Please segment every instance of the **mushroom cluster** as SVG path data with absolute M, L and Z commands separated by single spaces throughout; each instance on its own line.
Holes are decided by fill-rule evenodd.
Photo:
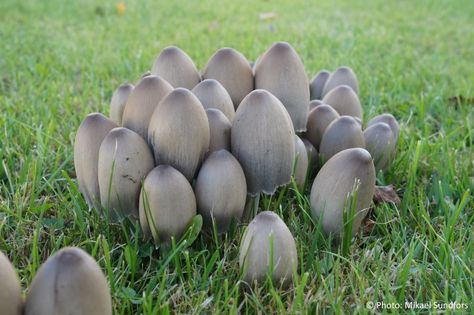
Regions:
M 359 97 L 359 84 L 354 71 L 348 67 L 341 67 L 332 72 L 322 70 L 309 82 L 302 60 L 293 47 L 285 42 L 276 42 L 252 64 L 243 54 L 231 48 L 220 48 L 200 72 L 190 57 L 178 47 L 167 47 L 159 54 L 150 72 L 145 74 L 135 86 L 126 83 L 119 86 L 113 94 L 110 105 L 110 119 L 99 113 L 88 114 L 77 131 L 74 148 L 74 161 L 79 188 L 89 206 L 101 209 L 113 221 L 125 217 L 138 219 L 145 237 L 150 237 L 158 244 L 168 245 L 173 238 L 179 238 L 196 215 L 202 215 L 205 228 L 225 234 L 232 222 L 251 221 L 241 244 L 241 265 L 251 265 L 245 274 L 247 281 L 260 280 L 271 253 L 273 262 L 280 263 L 271 277 L 287 282 L 297 260 L 294 239 L 284 222 L 274 212 L 257 215 L 260 194 L 273 195 L 279 187 L 291 184 L 303 194 L 308 180 L 316 176 L 311 189 L 311 205 L 313 217 L 321 222 L 324 231 L 338 238 L 346 223 L 344 212 L 351 198 L 357 199 L 351 232 L 355 233 L 371 202 L 374 191 L 376 171 L 385 171 L 394 159 L 400 126 L 391 114 L 374 117 L 363 130 L 363 109 Z M 274 238 L 272 249 L 268 245 L 269 236 Z M 266 250 L 266 256 L 251 252 Z

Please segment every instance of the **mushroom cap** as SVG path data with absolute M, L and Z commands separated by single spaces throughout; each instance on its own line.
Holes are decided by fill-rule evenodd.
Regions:
M 235 110 L 230 96 L 223 86 L 217 80 L 211 79 L 206 79 L 201 82 L 192 89 L 192 91 L 197 98 L 198 98 L 205 109 L 215 108 L 219 110 L 227 117 L 229 121 L 232 121 L 235 115 Z
M 181 49 L 175 46 L 169 46 L 162 50 L 160 54 L 155 61 L 152 67 L 151 73 L 160 76 L 173 86 L 174 88 L 181 87 L 186 88 L 190 90 L 200 82 L 201 78 L 197 69 L 192 59 Z
M 247 187 L 244 173 L 241 166 L 235 157 L 224 149 L 211 153 L 202 166 L 197 177 L 195 189 L 198 211 L 203 217 L 204 224 L 208 227 L 212 227 L 212 223 L 213 217 L 216 224 L 218 234 L 227 231 L 232 220 L 240 221 L 245 207 L 247 192 Z
M 320 105 L 326 104 L 324 103 L 320 100 L 311 100 L 309 104 L 309 112 L 310 112 L 316 107 Z
M 310 83 L 310 99 L 313 100 L 321 100 L 323 96 L 322 95 L 325 84 L 332 73 L 326 70 L 321 70 L 314 76 Z
M 365 142 L 363 133 L 359 124 L 352 116 L 341 116 L 332 122 L 327 128 L 323 135 L 320 146 L 320 154 L 326 161 L 337 153 L 346 149 L 358 147 L 365 148 Z
M 151 233 L 155 242 L 169 243 L 172 237 L 179 239 L 196 214 L 196 201 L 193 190 L 189 182 L 181 173 L 171 166 L 167 165 L 159 165 L 151 171 L 145 179 L 140 197 L 139 212 L 140 210 L 140 223 L 146 237 Z
M 254 79 L 252 69 L 248 61 L 243 54 L 232 48 L 225 47 L 218 50 L 209 60 L 203 72 L 203 79 L 214 79 L 220 82 L 230 95 L 235 109 L 237 108 L 246 95 L 254 89 Z
M 326 162 L 317 175 L 312 186 L 310 198 L 312 215 L 315 220 L 322 220 L 322 225 L 323 231 L 327 234 L 333 234 L 337 239 L 341 238 L 344 230 L 344 219 L 343 214 L 344 208 L 349 206 L 354 191 L 357 191 L 357 199 L 355 215 L 352 228 L 352 235 L 356 234 L 372 200 L 375 188 L 375 170 L 372 158 L 369 152 L 361 148 L 351 148 L 339 152 Z
M 273 262 L 272 280 L 276 283 L 281 283 L 286 286 L 291 282 L 293 275 L 293 270 L 297 269 L 298 260 L 295 241 L 290 231 L 284 222 L 278 215 L 271 211 L 265 211 L 258 214 L 250 223 L 246 229 L 240 244 L 239 259 L 239 264 L 244 273 L 243 276 L 246 282 L 251 283 L 255 281 L 260 282 L 265 280 L 266 276 L 270 270 L 270 261 Z M 273 257 L 269 256 L 273 251 Z
M 134 87 L 132 84 L 123 84 L 118 87 L 114 92 L 111 99 L 110 106 L 110 118 L 118 125 L 122 125 L 122 118 L 125 106 L 129 96 L 132 91 Z
M 367 151 L 371 154 L 374 160 L 376 171 L 382 170 L 386 170 L 389 166 L 394 157 L 395 153 L 395 143 L 394 136 L 392 130 L 388 124 L 382 122 L 373 124 L 364 130 L 364 135 L 366 147 Z
M 231 130 L 232 126 L 231 122 L 227 118 L 220 110 L 214 108 L 210 108 L 206 110 L 209 123 L 210 135 L 210 141 L 208 154 L 212 152 L 217 150 L 224 149 L 230 151 Z
M 0 314 L 11 315 L 22 315 L 23 304 L 21 292 L 21 288 L 19 280 L 15 270 L 13 266 L 9 260 L 4 253 L 0 251 Z
M 210 140 L 210 131 L 208 119 L 205 111 L 202 105 L 195 95 L 188 90 L 183 88 L 177 88 L 162 100 L 152 116 L 148 130 L 148 141 L 153 147 L 156 165 L 165 164 L 171 165 L 184 175 L 189 181 L 193 178 L 197 170 L 209 148 Z
M 292 120 L 296 132 L 305 131 L 308 117 L 310 96 L 308 79 L 302 61 L 292 46 L 285 42 L 277 42 L 272 45 L 264 54 L 258 63 L 255 69 L 255 88 L 269 91 L 280 100 L 288 112 Z
M 129 96 L 123 113 L 122 122 L 123 127 L 125 127 L 137 133 L 145 139 L 147 139 L 148 128 L 151 117 L 155 109 L 161 100 L 171 92 L 173 88 L 169 83 L 159 76 L 154 75 L 150 75 L 142 78 L 140 82 L 135 87 Z
M 322 96 L 323 97 L 333 89 L 340 85 L 347 85 L 352 88 L 354 92 L 358 95 L 359 93 L 359 87 L 357 78 L 355 72 L 351 68 L 346 66 L 342 66 L 335 70 L 330 76 L 327 80 L 325 84 L 323 89 Z
M 79 188 L 89 206 L 92 207 L 100 202 L 100 193 L 98 177 L 98 166 L 99 150 L 102 142 L 110 130 L 117 127 L 117 124 L 100 113 L 90 113 L 82 122 L 77 131 L 74 144 L 74 164 Z
M 123 127 L 119 127 L 111 130 L 105 138 L 100 146 L 98 163 L 98 174 L 101 202 L 103 207 L 109 210 L 111 219 L 116 219 L 117 215 L 138 217 L 138 200 L 140 191 L 141 181 L 149 172 L 154 167 L 153 160 L 153 156 L 147 143 L 136 133 Z
M 309 159 L 308 152 L 304 143 L 296 134 L 295 136 L 295 166 L 293 175 L 297 186 L 301 189 L 304 185 L 308 171 L 309 165 Z
M 328 92 L 323 98 L 323 102 L 331 106 L 341 115 L 355 116 L 356 117 L 362 118 L 363 110 L 357 95 L 350 86 L 344 85 L 339 85 L 333 89 Z
M 104 275 L 94 259 L 81 249 L 73 247 L 67 247 L 62 249 L 48 259 L 39 269 L 30 287 L 25 305 L 25 315 L 52 315 L 75 314 L 103 315 L 112 314 L 112 308 L 110 292 L 107 281 Z
M 368 123 L 368 127 L 369 127 L 374 124 L 381 122 L 388 124 L 390 127 L 394 136 L 395 144 L 395 146 L 398 141 L 400 129 L 399 123 L 397 121 L 394 116 L 388 113 L 386 113 L 373 117 Z
M 291 178 L 294 155 L 294 132 L 290 117 L 280 101 L 267 90 L 255 90 L 246 96 L 237 110 L 233 123 L 231 133 L 231 143 L 232 153 L 242 165 L 247 181 L 248 193 L 254 196 L 261 192 L 268 194 L 273 194 L 277 187 L 287 184 Z
M 317 150 L 308 139 L 304 138 L 302 138 L 302 140 L 306 148 L 307 154 L 308 155 L 309 169 L 312 169 L 317 167 L 319 163 L 319 154 Z
M 314 108 L 310 113 L 308 117 L 307 129 L 306 136 L 308 140 L 312 143 L 315 148 L 319 150 L 320 145 L 322 137 L 326 129 L 330 123 L 340 117 L 338 113 L 330 106 L 326 104 L 322 104 Z

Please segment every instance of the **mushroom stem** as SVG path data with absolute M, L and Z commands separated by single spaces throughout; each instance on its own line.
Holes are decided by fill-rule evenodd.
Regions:
M 242 218 L 242 223 L 247 223 L 249 222 L 257 215 L 259 202 L 260 200 L 260 193 L 255 196 L 247 195 L 247 197 L 244 212 Z

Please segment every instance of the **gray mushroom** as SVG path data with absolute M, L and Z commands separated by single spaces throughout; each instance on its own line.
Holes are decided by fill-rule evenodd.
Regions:
M 299 189 L 303 188 L 305 183 L 309 167 L 308 152 L 304 143 L 296 134 L 295 137 L 295 163 L 293 175 L 296 183 Z
M 329 124 L 336 119 L 339 118 L 339 114 L 330 106 L 326 104 L 322 104 L 322 105 L 315 107 L 310 113 L 308 117 L 307 130 L 306 135 L 307 139 L 311 142 L 316 149 L 319 150 L 321 140 L 324 133 Z
M 138 199 L 142 180 L 154 166 L 153 161 L 153 156 L 146 142 L 137 133 L 125 128 L 120 127 L 112 130 L 109 133 L 104 139 L 100 147 L 98 163 L 98 174 L 101 202 L 103 207 L 109 211 L 109 217 L 114 220 L 121 216 L 129 216 L 138 217 Z
M 280 100 L 288 112 L 292 120 L 296 132 L 305 131 L 308 117 L 310 96 L 308 79 L 306 75 L 303 63 L 294 49 L 287 42 L 277 42 L 272 45 L 264 54 L 255 68 L 255 89 L 264 89 L 270 92 Z
M 81 249 L 73 247 L 66 247 L 47 259 L 37 272 L 30 287 L 25 305 L 25 315 L 62 315 L 66 314 L 83 315 L 105 315 L 112 314 L 112 308 L 110 292 L 107 281 L 99 266 L 91 256 Z
M 198 174 L 195 189 L 198 211 L 203 217 L 205 226 L 212 227 L 213 220 L 215 221 L 217 232 L 220 233 L 227 231 L 232 220 L 240 221 L 244 210 L 247 192 L 247 187 L 244 173 L 239 163 L 232 154 L 225 150 L 219 150 L 210 154 L 203 164 Z
M 87 203 L 91 208 L 100 202 L 100 194 L 98 178 L 98 161 L 100 145 L 110 130 L 117 127 L 116 123 L 99 113 L 93 113 L 88 115 L 80 125 L 76 134 L 74 145 L 74 163 L 79 189 L 83 195 Z
M 278 215 L 270 211 L 265 211 L 258 214 L 250 223 L 246 229 L 240 244 L 239 259 L 239 263 L 240 267 L 243 271 L 243 277 L 245 281 L 251 284 L 255 281 L 260 282 L 264 281 L 267 275 L 271 275 L 272 281 L 279 284 L 286 286 L 292 281 L 293 273 L 296 272 L 298 261 L 295 241 L 290 231 L 284 222 Z
M 291 178 L 294 155 L 294 136 L 293 127 L 289 115 L 279 100 L 269 92 L 265 90 L 254 90 L 244 99 L 237 110 L 232 126 L 231 137 L 231 144 L 232 152 L 242 166 L 246 177 L 249 195 L 255 196 L 261 192 L 268 194 L 273 194 L 277 187 L 287 184 Z
M 19 280 L 15 270 L 13 266 L 7 257 L 0 250 L 0 314 L 9 315 L 22 315 L 23 304 L 21 292 L 21 288 Z
M 198 98 L 205 109 L 214 108 L 219 110 L 227 117 L 230 122 L 232 121 L 235 115 L 235 110 L 231 99 L 228 93 L 222 85 L 217 80 L 211 79 L 204 80 L 194 87 L 192 91 L 197 98 Z
M 340 85 L 347 85 L 352 88 L 354 92 L 358 95 L 359 93 L 359 87 L 357 78 L 355 72 L 351 68 L 346 66 L 342 66 L 337 69 L 330 75 L 325 84 L 323 89 L 322 96 L 323 97 L 333 89 Z
M 314 76 L 310 84 L 310 99 L 313 100 L 321 100 L 323 96 L 323 90 L 326 83 L 331 74 L 329 71 L 325 70 L 321 70 Z
M 128 99 L 123 113 L 122 124 L 125 127 L 137 133 L 146 140 L 147 136 L 150 119 L 159 102 L 173 90 L 173 87 L 161 77 L 154 75 L 150 75 L 142 78 L 142 79 L 133 90 Z
M 210 138 L 210 131 L 208 119 L 205 111 L 199 100 L 189 90 L 181 88 L 177 88 L 162 100 L 152 116 L 148 130 L 148 140 L 153 147 L 156 165 L 165 164 L 171 165 L 183 174 L 188 180 L 192 180 L 197 170 L 209 148 Z
M 368 123 L 368 127 L 369 127 L 374 124 L 381 122 L 388 124 L 390 127 L 394 136 L 395 144 L 398 142 L 399 135 L 400 131 L 400 127 L 397 121 L 394 117 L 393 115 L 386 113 L 373 117 Z
M 348 211 L 352 201 L 355 202 L 354 215 L 352 222 L 352 235 L 356 234 L 362 221 L 366 214 L 372 200 L 375 188 L 375 170 L 372 158 L 369 152 L 364 149 L 358 148 L 352 148 L 340 152 L 333 156 L 321 169 L 314 180 L 310 197 L 312 215 L 315 220 L 322 220 L 321 225 L 325 234 L 331 234 L 337 239 L 342 239 L 344 228 L 344 211 Z
M 248 61 L 243 54 L 232 48 L 221 48 L 210 58 L 203 72 L 203 79 L 214 79 L 220 82 L 229 94 L 232 100 L 235 110 L 237 108 L 246 95 L 254 89 L 254 81 L 252 69 Z
M 381 122 L 379 123 L 373 124 L 364 130 L 364 135 L 366 147 L 367 151 L 371 154 L 374 160 L 376 170 L 386 170 L 389 166 L 394 157 L 396 147 L 395 138 L 389 125 L 385 123 Z
M 209 123 L 210 135 L 210 140 L 209 149 L 208 153 L 222 149 L 230 151 L 231 129 L 232 125 L 225 115 L 219 110 L 214 108 L 210 108 L 206 110 Z
M 352 88 L 346 85 L 339 85 L 333 89 L 328 92 L 323 98 L 323 102 L 331 106 L 341 115 L 355 116 L 356 117 L 362 118 L 363 110 L 358 97 L 356 93 L 352 89 Z
M 191 58 L 181 49 L 175 46 L 169 46 L 162 50 L 160 54 L 155 61 L 152 68 L 151 73 L 159 76 L 163 78 L 175 88 L 180 87 L 186 88 L 190 90 L 200 82 L 201 78 L 195 65 Z
M 347 116 L 341 116 L 329 125 L 324 133 L 321 141 L 319 153 L 326 162 L 329 159 L 337 153 L 346 149 L 358 147 L 365 148 L 365 142 L 362 130 L 360 126 L 353 117 Z
M 309 110 L 310 112 L 316 107 L 320 105 L 326 104 L 324 103 L 320 100 L 312 100 L 311 102 L 310 100 L 309 106 Z
M 308 167 L 310 172 L 314 169 L 318 167 L 319 161 L 319 154 L 317 150 L 308 139 L 304 138 L 302 138 L 302 140 L 306 148 L 307 153 L 308 157 L 309 167 Z
M 156 243 L 161 242 L 165 244 L 169 244 L 172 237 L 179 239 L 196 214 L 196 200 L 191 186 L 187 179 L 178 171 L 169 165 L 159 165 L 149 173 L 144 182 L 140 197 L 139 209 L 140 217 L 140 223 L 145 236 L 149 236 L 151 234 Z
M 129 96 L 132 91 L 134 86 L 130 84 L 122 84 L 115 90 L 112 96 L 110 104 L 110 118 L 118 125 L 122 125 L 122 118 L 125 106 Z

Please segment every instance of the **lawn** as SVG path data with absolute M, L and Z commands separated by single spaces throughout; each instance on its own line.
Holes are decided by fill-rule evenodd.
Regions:
M 467 304 L 471 313 L 474 306 L 474 197 L 474 151 L 474 1 L 345 1 L 336 4 L 332 1 L 218 1 L 126 1 L 124 14 L 118 14 L 115 1 L 25 1 L 3 0 L 0 5 L 0 249 L 6 253 L 17 269 L 25 292 L 40 265 L 50 255 L 65 246 L 80 246 L 95 258 L 109 279 L 115 314 L 217 313 L 368 313 L 367 302 L 402 303 L 402 311 L 419 313 L 427 310 L 403 308 L 405 301 Z M 236 48 L 253 61 L 274 42 L 282 40 L 290 42 L 302 58 L 309 78 L 322 69 L 332 70 L 341 65 L 351 66 L 358 74 L 365 121 L 382 112 L 391 112 L 402 124 L 397 157 L 389 172 L 378 176 L 377 185 L 393 184 L 402 200 L 399 205 L 381 203 L 373 209 L 374 228 L 354 238 L 348 254 L 328 243 L 310 217 L 309 184 L 302 198 L 289 189 L 279 198 L 262 197 L 259 208 L 275 211 L 282 217 L 295 237 L 299 259 L 298 276 L 291 287 L 283 290 L 268 283 L 252 288 L 239 280 L 238 250 L 244 227 L 238 227 L 222 238 L 200 234 L 191 246 L 177 246 L 166 252 L 142 241 L 138 223 L 109 224 L 95 211 L 90 211 L 77 187 L 73 162 L 73 146 L 76 129 L 88 113 L 98 111 L 108 115 L 111 95 L 118 85 L 126 81 L 134 83 L 149 69 L 160 50 L 171 44 L 179 46 L 190 55 L 201 70 L 216 49 L 225 46 Z M 273 11 L 277 17 L 261 20 L 259 14 Z

